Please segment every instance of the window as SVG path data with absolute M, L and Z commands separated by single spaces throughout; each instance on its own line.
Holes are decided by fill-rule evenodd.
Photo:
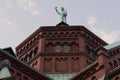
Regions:
M 33 62 L 32 66 L 33 68 L 35 64 Z
M 21 61 L 24 61 L 24 58 L 21 58 Z
M 33 64 L 36 65 L 37 65 L 38 62 L 37 61 Z
M 55 52 L 61 52 L 62 49 L 60 45 L 58 43 L 55 47 Z
M 118 66 L 117 61 L 114 60 L 114 67 Z
M 69 45 L 65 44 L 63 47 L 63 52 L 69 52 L 70 50 L 70 49 Z
M 21 80 L 21 74 L 19 73 L 17 73 L 15 79 L 17 80 Z
M 77 46 L 79 46 L 76 42 L 72 42 L 71 45 L 71 51 L 76 52 L 77 52 L 79 47 Z
M 94 78 L 93 76 L 91 80 L 96 80 L 98 79 L 94 76 Z
M 27 54 L 24 59 L 25 62 L 29 61 L 28 60 L 28 54 Z
M 120 58 L 118 56 L 117 60 L 118 58 L 118 63 L 120 66 Z
M 88 60 L 86 60 L 87 65 L 88 65 L 92 63 Z
M 87 52 L 90 56 L 90 50 L 91 50 L 89 46 L 86 46 Z
M 113 67 L 112 63 L 109 62 L 110 69 L 113 69 Z
M 97 57 L 97 53 L 95 53 L 95 52 L 92 48 L 91 51 L 91 55 L 94 59 L 95 58 Z
M 34 57 L 38 52 L 38 47 L 36 47 L 34 51 Z
M 28 80 L 28 78 L 26 77 L 24 77 L 23 80 Z
M 33 58 L 32 57 L 33 52 L 32 50 L 29 54 L 29 59 Z
M 116 77 L 115 80 L 120 80 L 120 78 L 118 77 Z
M 13 75 L 15 74 L 13 73 L 15 73 L 13 69 L 10 69 L 10 74 Z
M 46 45 L 46 48 L 45 52 L 52 52 L 53 50 L 53 46 L 54 46 L 52 42 L 48 42 Z

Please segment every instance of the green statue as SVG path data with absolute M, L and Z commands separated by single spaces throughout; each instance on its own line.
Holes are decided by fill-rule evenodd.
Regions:
M 66 17 L 67 15 L 67 11 L 63 8 L 65 7 L 61 7 L 61 12 L 58 11 L 57 7 L 55 7 L 56 12 L 60 15 L 61 19 L 62 22 L 67 23 Z

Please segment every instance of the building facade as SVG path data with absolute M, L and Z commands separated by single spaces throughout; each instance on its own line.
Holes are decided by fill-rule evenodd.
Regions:
M 10 60 L 11 64 L 15 64 L 12 67 L 17 69 L 12 69 L 11 73 L 16 76 L 16 73 L 19 73 L 23 78 L 18 80 L 120 80 L 119 76 L 120 70 L 120 56 L 119 58 L 120 52 L 120 42 L 117 42 L 112 44 L 108 44 L 93 33 L 83 26 L 71 26 L 63 22 L 62 22 L 54 26 L 43 26 L 41 27 L 33 33 L 21 43 L 16 47 L 16 51 L 17 57 L 10 58 L 6 58 Z M 27 79 L 22 79 L 25 77 L 27 76 Z M 1 61 L 5 58 L 2 59 L 0 55 Z M 6 50 L 2 50 L 5 52 L 7 51 Z M 12 73 L 13 71 L 15 74 Z M 7 52 L 7 53 L 11 53 L 9 52 Z M 10 56 L 12 55 L 7 55 Z

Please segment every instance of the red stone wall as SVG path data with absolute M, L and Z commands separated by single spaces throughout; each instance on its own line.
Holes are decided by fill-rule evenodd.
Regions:
M 82 26 L 61 26 L 57 25 L 59 26 L 47 27 L 43 27 L 38 30 L 35 32 L 16 48 L 18 57 L 23 61 L 25 60 L 26 63 L 32 66 L 38 70 L 42 71 L 40 72 L 55 73 L 59 73 L 59 72 L 63 73 L 67 73 L 78 72 L 84 68 L 96 59 L 87 52 L 86 46 L 90 45 L 89 46 L 93 49 L 98 46 L 102 44 L 106 44 L 105 42 L 100 39 L 88 30 Z M 35 47 L 38 47 L 38 52 L 36 56 L 32 55 L 32 58 L 30 58 L 32 52 L 33 54 L 34 52 Z M 59 44 L 61 48 L 59 52 L 56 51 L 56 46 Z M 67 49 L 70 51 L 65 51 L 66 46 L 67 44 Z M 27 56 L 27 61 L 26 59 Z

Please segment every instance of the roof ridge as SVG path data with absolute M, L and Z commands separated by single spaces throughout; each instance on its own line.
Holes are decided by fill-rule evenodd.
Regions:
M 104 47 L 104 48 L 108 50 L 118 46 L 120 45 L 120 41 L 118 41 L 113 43 L 112 43 L 102 47 Z

